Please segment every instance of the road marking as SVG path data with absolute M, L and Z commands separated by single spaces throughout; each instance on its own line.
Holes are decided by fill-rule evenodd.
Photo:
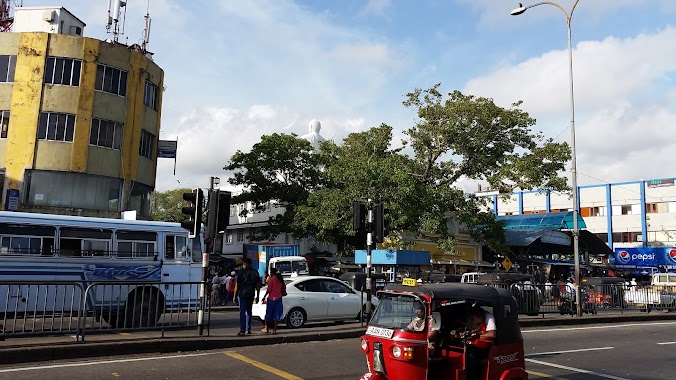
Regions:
M 582 373 L 614 380 L 630 380 L 630 379 L 609 375 L 592 371 L 577 368 L 546 362 L 533 359 L 525 359 L 526 361 L 544 366 L 548 366 L 560 369 L 562 369 L 574 372 Z
M 534 353 L 525 355 L 525 357 L 530 357 L 543 356 L 560 354 L 569 353 L 575 353 L 579 352 L 592 351 L 605 350 L 614 349 L 614 347 L 598 347 L 600 348 L 595 348 L 577 349 L 573 350 L 555 351 L 538 353 Z
M 667 345 L 676 344 L 676 342 L 664 342 L 660 343 L 656 343 L 659 345 Z
M 249 358 L 238 353 L 234 352 L 224 352 L 224 354 L 247 363 L 271 373 L 288 380 L 304 380 L 301 378 L 296 376 L 273 367 L 268 365 Z
M 545 378 L 557 380 L 569 380 L 564 378 L 551 375 L 535 371 L 527 370 L 526 372 L 531 375 L 536 376 L 543 378 Z
M 619 324 L 621 325 L 614 324 L 610 324 L 607 326 L 597 326 L 577 327 L 565 328 L 557 327 L 549 329 L 522 330 L 522 333 L 543 332 L 554 332 L 579 330 L 600 329 L 605 329 L 623 327 L 629 327 L 659 325 L 671 325 L 676 324 L 676 322 L 655 322 L 653 323 L 625 324 Z
M 70 367 L 91 366 L 103 364 L 109 364 L 133 362 L 180 358 L 189 357 L 205 356 L 210 355 L 214 355 L 217 353 L 211 352 L 207 353 L 187 354 L 182 355 L 162 356 L 141 358 L 112 360 L 102 361 L 84 362 L 64 364 L 27 367 L 4 369 L 0 369 L 0 373 L 21 372 L 49 369 L 66 368 Z

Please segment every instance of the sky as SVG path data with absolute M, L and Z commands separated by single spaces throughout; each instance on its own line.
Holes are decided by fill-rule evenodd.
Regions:
M 280 133 L 307 134 L 309 121 L 315 118 L 322 122 L 321 136 L 340 142 L 347 134 L 387 123 L 399 134 L 416 123 L 416 115 L 401 104 L 407 92 L 441 83 L 442 92 L 460 91 L 493 99 L 504 108 L 522 99 L 522 108 L 538 121 L 534 129 L 559 142 L 570 141 L 569 79 L 566 19 L 560 9 L 547 5 L 535 7 L 516 17 L 509 14 L 519 3 L 505 0 L 128 0 L 123 42 L 138 43 L 142 36 L 144 16 L 149 8 L 152 24 L 149 47 L 165 75 L 160 139 L 179 141 L 175 176 L 171 159 L 159 159 L 156 189 L 162 191 L 179 187 L 208 187 L 210 176 L 218 176 L 224 185 L 229 174 L 221 169 L 236 150 L 247 151 L 263 134 Z M 676 177 L 676 0 L 580 0 L 572 16 L 572 34 L 578 181 L 580 185 L 646 179 Z M 86 23 L 85 36 L 107 39 L 105 26 L 108 4 L 107 0 L 23 0 L 23 6 L 62 5 Z M 559 4 L 569 13 L 574 1 L 560 0 Z M 474 184 L 462 183 L 467 191 L 475 190 Z

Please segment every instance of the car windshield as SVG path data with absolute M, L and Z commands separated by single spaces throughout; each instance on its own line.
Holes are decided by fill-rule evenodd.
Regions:
M 380 302 L 369 325 L 393 329 L 405 329 L 416 317 L 416 311 L 422 307 L 424 312 L 424 305 L 413 296 L 386 294 L 381 294 Z
M 306 261 L 293 261 L 292 264 L 292 268 L 294 272 L 298 271 L 299 272 L 308 272 L 308 268 L 307 263 Z

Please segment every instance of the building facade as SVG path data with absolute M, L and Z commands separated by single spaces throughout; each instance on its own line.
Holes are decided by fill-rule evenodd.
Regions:
M 611 249 L 637 247 L 661 247 L 676 246 L 676 178 L 644 180 L 607 184 L 579 186 L 579 209 L 589 231 L 594 233 L 606 242 Z M 506 199 L 496 194 L 489 195 L 478 193 L 492 198 L 491 206 L 496 215 L 513 215 L 568 211 L 573 211 L 572 198 L 569 194 L 534 191 L 515 192 Z
M 155 181 L 164 71 L 138 47 L 106 42 L 82 36 L 84 24 L 64 8 L 17 8 L 12 33 L 0 33 L 0 111 L 2 115 L 0 142 L 0 165 L 3 210 L 115 217 L 119 217 L 121 211 L 136 210 L 140 218 L 149 217 L 149 196 L 155 185 Z

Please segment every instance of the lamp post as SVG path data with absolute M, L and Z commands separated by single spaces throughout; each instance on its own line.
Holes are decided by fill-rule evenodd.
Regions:
M 573 191 L 573 245 L 576 289 L 576 311 L 578 317 L 582 316 L 580 281 L 579 235 L 578 217 L 579 215 L 578 192 L 577 179 L 576 156 L 574 105 L 573 71 L 572 58 L 572 44 L 571 21 L 575 8 L 580 0 L 576 0 L 568 13 L 561 5 L 554 2 L 541 2 L 525 7 L 520 3 L 518 8 L 514 9 L 510 14 L 514 16 L 520 15 L 531 8 L 542 5 L 551 5 L 561 10 L 565 17 L 567 26 L 568 38 L 569 72 L 570 98 L 570 122 L 571 144 L 572 161 L 571 162 L 571 179 Z

